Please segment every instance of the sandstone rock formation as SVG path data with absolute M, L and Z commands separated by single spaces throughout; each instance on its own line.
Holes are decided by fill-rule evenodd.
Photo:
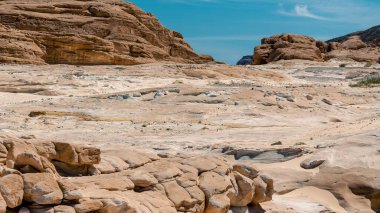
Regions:
M 181 34 L 163 27 L 152 14 L 146 13 L 131 3 L 118 0 L 85 1 L 67 0 L 61 1 L 39 0 L 21 1 L 22 0 L 0 1 L 0 63 L 51 64 L 71 64 L 84 65 L 107 64 L 118 64 L 125 65 L 146 63 L 160 61 L 170 61 L 184 63 L 206 63 L 212 61 L 212 57 L 205 55 L 197 55 L 184 40 Z
M 314 61 L 326 61 L 335 58 L 341 60 L 345 60 L 350 59 L 355 61 L 375 63 L 380 61 L 380 46 L 373 40 L 369 41 L 363 40 L 359 35 L 353 35 L 344 39 L 338 39 L 339 42 L 331 41 L 333 42 L 328 42 L 318 41 L 313 38 L 304 35 L 286 34 L 282 34 L 276 35 L 267 38 L 263 38 L 259 46 L 255 47 L 254 51 L 253 64 L 257 65 L 270 63 L 274 61 L 285 60 L 298 59 Z
M 259 174 L 254 168 L 242 165 L 236 165 L 232 168 L 224 158 L 215 156 L 201 156 L 197 157 L 177 156 L 162 158 L 155 155 L 125 150 L 119 150 L 110 155 L 103 155 L 105 161 L 101 160 L 100 150 L 61 142 L 42 142 L 37 140 L 27 141 L 7 136 L 0 136 L 0 146 L 6 148 L 2 150 L 4 161 L 15 163 L 0 164 L 2 172 L 0 179 L 0 212 L 15 210 L 27 212 L 108 212 L 112 213 L 137 212 L 192 212 L 196 213 L 207 212 L 214 212 L 227 213 L 231 207 L 244 207 L 271 200 L 273 192 L 273 181 Z

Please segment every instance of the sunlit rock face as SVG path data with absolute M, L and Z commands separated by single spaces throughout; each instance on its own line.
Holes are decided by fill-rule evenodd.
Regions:
M 183 63 L 207 63 L 213 58 L 197 55 L 184 40 L 181 34 L 163 27 L 153 15 L 143 11 L 132 3 L 117 0 L 85 1 L 66 0 L 62 1 L 34 0 L 25 1 L 18 0 L 14 1 L 0 1 L 0 48 L 1 52 L 0 61 L 4 63 L 63 64 L 93 65 L 108 64 L 114 64 L 125 65 L 147 63 L 161 61 L 167 61 Z

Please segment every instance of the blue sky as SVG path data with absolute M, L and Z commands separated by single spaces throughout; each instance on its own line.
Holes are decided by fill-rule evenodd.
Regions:
M 152 13 L 160 20 L 163 25 L 184 35 L 186 41 L 200 54 L 210 54 L 217 60 L 232 64 L 236 63 L 242 56 L 252 54 L 254 46 L 259 44 L 261 38 L 280 33 L 293 33 L 309 35 L 321 40 L 325 40 L 352 32 L 365 29 L 380 24 L 380 0 L 129 0 L 146 11 Z

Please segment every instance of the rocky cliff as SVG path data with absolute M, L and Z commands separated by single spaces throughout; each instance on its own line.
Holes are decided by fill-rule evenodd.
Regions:
M 106 64 L 115 64 L 128 65 L 164 61 L 171 61 L 181 63 L 204 63 L 214 60 L 209 56 L 198 56 L 184 40 L 181 34 L 166 28 L 152 15 L 143 11 L 132 3 L 115 0 L 64 0 L 60 1 L 50 0 L 6 0 L 0 2 L 0 63 L 67 64 L 87 65 Z
M 331 59 L 347 60 L 348 59 L 361 62 L 379 63 L 380 59 L 380 47 L 379 42 L 380 36 L 379 31 L 379 27 L 376 27 L 369 30 L 351 34 L 325 42 L 316 40 L 314 38 L 302 35 L 288 34 L 281 34 L 262 39 L 261 44 L 254 49 L 254 60 L 253 64 L 258 65 L 280 60 L 284 60 L 299 59 L 315 61 L 327 61 Z

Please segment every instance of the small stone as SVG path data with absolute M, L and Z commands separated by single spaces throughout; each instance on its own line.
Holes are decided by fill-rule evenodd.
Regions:
M 323 102 L 329 105 L 332 105 L 332 102 L 331 101 L 326 99 L 322 99 L 322 103 Z
M 282 145 L 282 142 L 280 141 L 273 143 L 270 145 L 273 146 Z
M 324 163 L 326 161 L 323 159 L 305 159 L 305 160 L 301 162 L 300 166 L 305 169 L 313 169 L 318 167 Z
M 310 101 L 311 100 L 313 100 L 313 96 L 309 95 L 304 96 L 306 97 L 306 99 Z

